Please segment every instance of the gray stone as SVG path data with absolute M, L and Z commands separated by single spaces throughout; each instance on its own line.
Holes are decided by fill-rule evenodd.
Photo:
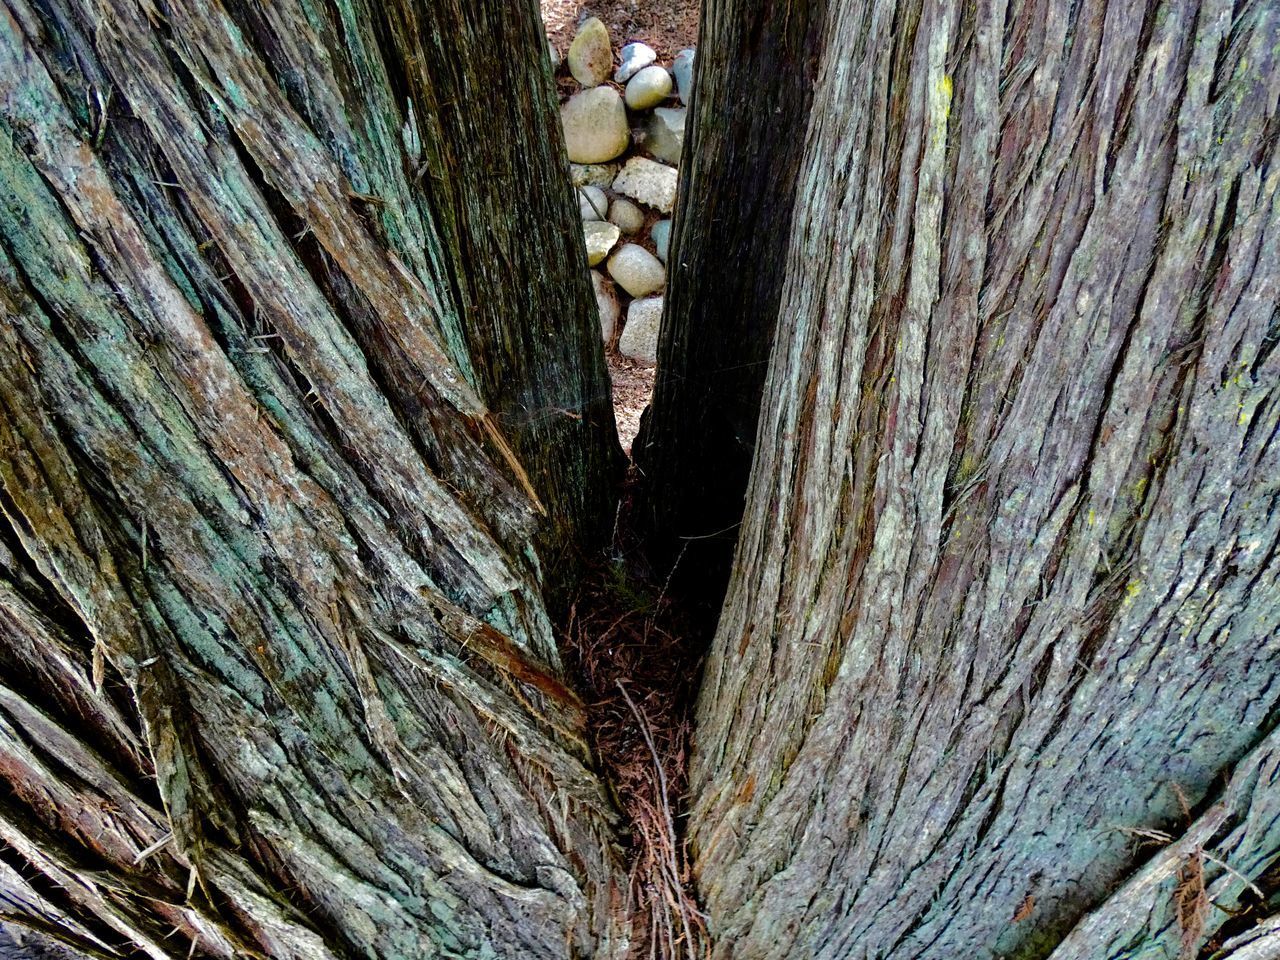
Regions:
M 601 221 L 588 221 L 583 224 L 584 237 L 588 258 L 588 266 L 595 266 L 605 258 L 620 238 L 621 233 L 616 225 Z
M 674 166 L 678 166 L 683 146 L 685 124 L 687 107 L 659 107 L 652 112 L 643 129 L 644 146 L 654 157 Z
M 683 104 L 689 105 L 693 91 L 694 62 L 697 50 L 689 48 L 679 52 L 673 61 L 672 72 L 674 73 L 680 99 Z
M 594 164 L 585 164 L 571 163 L 570 167 L 572 183 L 576 187 L 588 186 L 610 187 L 620 168 L 619 164 L 614 163 Z
M 633 235 L 639 232 L 644 225 L 645 215 L 639 207 L 627 199 L 620 198 L 614 200 L 609 210 L 608 220 L 618 226 L 624 235 Z
M 630 137 L 624 105 L 617 92 L 611 87 L 604 86 L 581 91 L 570 98 L 561 108 L 561 117 L 569 160 L 574 163 L 597 164 L 613 159 L 623 153 L 629 145 Z
M 582 221 L 597 221 L 605 219 L 609 208 L 608 199 L 603 190 L 596 186 L 589 185 L 579 188 L 578 193 L 579 210 Z
M 559 68 L 562 62 L 559 51 L 548 36 L 547 42 L 552 72 L 554 74 Z
M 656 361 L 658 339 L 663 311 L 663 296 L 655 296 L 633 300 L 628 309 L 626 322 L 618 344 L 619 352 L 634 359 L 651 363 Z
M 597 270 L 591 270 L 590 274 L 597 304 L 603 343 L 608 344 L 613 338 L 620 312 L 618 299 L 613 283 Z
M 642 69 L 657 61 L 657 53 L 645 43 L 635 42 L 625 45 L 620 52 L 620 58 L 621 64 L 615 73 L 613 78 L 616 83 L 624 83 Z
M 674 209 L 678 180 L 677 170 L 647 158 L 633 157 L 628 160 L 613 182 L 614 191 L 665 213 L 669 213 Z
M 643 110 L 653 108 L 664 102 L 673 89 L 671 76 L 666 69 L 660 66 L 649 66 L 642 69 L 632 77 L 626 86 L 625 95 L 626 106 L 634 110 Z
M 582 24 L 570 46 L 567 58 L 571 74 L 582 86 L 592 88 L 606 81 L 612 71 L 613 61 L 611 43 L 607 28 L 598 18 L 592 17 Z
M 642 247 L 633 243 L 627 243 L 617 249 L 609 259 L 608 264 L 609 275 L 632 297 L 643 297 L 661 288 L 665 282 L 666 276 L 664 267 L 654 256 Z
M 670 219 L 657 221 L 650 230 L 650 237 L 655 247 L 658 257 L 664 264 L 667 262 L 672 224 Z

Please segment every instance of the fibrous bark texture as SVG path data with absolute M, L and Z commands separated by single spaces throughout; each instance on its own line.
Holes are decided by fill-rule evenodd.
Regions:
M 702 9 L 694 100 L 683 168 L 654 396 L 642 433 L 632 448 L 643 479 L 641 520 L 659 567 L 667 568 L 679 560 L 677 576 L 701 594 L 719 599 L 726 584 L 753 454 L 756 423 L 782 287 L 793 204 L 827 1 L 738 3 L 708 0 Z
M 534 3 L 217 2 L 115 3 L 98 0 L 5 0 L 0 15 L 0 772 L 0 916 L 46 930 L 95 955 L 208 956 L 419 958 L 613 956 L 626 947 L 610 804 L 589 765 L 579 704 L 560 679 L 539 569 L 604 523 L 616 447 L 593 304 Z
M 1280 702 L 1280 349 L 1280 155 L 1280 11 L 1271 3 L 840 2 L 830 3 L 791 223 L 779 320 L 735 570 L 701 693 L 693 771 L 693 845 L 717 956 L 757 958 L 1176 957 L 1230 933 L 1239 956 L 1272 955 L 1274 932 L 1218 928 L 1262 892 L 1249 886 L 1280 851 L 1275 711 Z
M 624 459 L 617 443 L 611 393 L 590 284 L 581 283 L 582 243 L 576 221 L 564 222 L 565 158 L 554 88 L 543 80 L 546 41 L 536 3 L 463 3 L 436 1 L 400 4 L 384 31 L 402 67 L 389 75 L 394 90 L 402 84 L 418 125 L 420 200 L 444 250 L 436 264 L 438 284 L 450 293 L 479 391 L 514 447 L 548 513 L 537 534 L 550 594 L 558 600 L 575 581 L 577 553 L 598 544 L 610 531 Z

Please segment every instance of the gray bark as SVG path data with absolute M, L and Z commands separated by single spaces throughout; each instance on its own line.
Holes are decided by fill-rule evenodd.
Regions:
M 586 751 L 582 709 L 561 676 L 544 598 L 573 575 L 569 556 L 607 522 L 615 449 L 597 333 L 534 4 L 413 2 L 112 4 L 90 0 L 7 0 L 0 12 L 0 795 L 0 916 L 66 939 L 88 955 L 327 957 L 619 957 L 631 937 L 613 811 Z M 724 423 L 738 449 L 654 521 L 671 538 L 717 532 L 684 524 L 723 494 L 734 518 L 759 379 L 763 354 L 773 345 L 737 562 L 699 703 L 691 839 L 718 957 L 1274 957 L 1280 940 L 1272 909 L 1280 831 L 1276 713 L 1280 668 L 1278 11 L 1265 4 L 883 3 L 768 4 L 747 12 L 709 0 L 659 392 L 644 454 L 667 491 Z M 764 81 L 768 65 L 784 70 L 764 112 L 708 133 L 714 112 Z
M 718 958 L 1174 957 L 1249 932 L 1221 926 L 1258 896 L 1248 887 L 1280 853 L 1274 722 L 1280 699 L 1280 350 L 1280 153 L 1280 11 L 1268 3 L 862 3 L 830 3 L 794 199 L 777 327 L 736 565 L 701 691 L 692 774 L 692 842 Z M 1216 907 L 1173 912 L 1199 872 Z M 670 337 L 704 335 L 675 323 L 663 336 Z M 678 247 L 699 229 L 685 217 Z M 707 0 L 708 17 L 736 6 Z
M 16 927 L 6 928 L 0 924 L 0 960 L 77 960 L 76 955 L 49 938 Z
M 587 756 L 581 707 L 561 678 L 543 592 L 572 569 L 563 559 L 608 523 L 616 445 L 598 331 L 535 4 L 227 2 L 128 3 L 9 0 L 0 8 L 0 769 L 1 917 L 60 934 L 88 954 L 116 956 L 132 944 L 146 956 L 378 957 L 614 956 L 628 938 L 612 808 Z

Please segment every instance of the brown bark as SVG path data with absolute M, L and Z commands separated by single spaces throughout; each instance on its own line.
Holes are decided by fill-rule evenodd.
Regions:
M 774 347 L 736 565 L 701 692 L 692 780 L 692 839 L 717 957 L 1158 957 L 1192 954 L 1255 895 L 1248 887 L 1280 853 L 1273 733 L 1280 671 L 1280 391 L 1280 201 L 1278 17 L 1274 4 L 951 3 L 830 3 L 795 193 Z M 1216 906 L 1199 913 L 1190 899 L 1197 868 Z M 661 356 L 681 348 L 669 338 L 711 336 L 676 319 Z M 699 229 L 684 219 L 679 244 Z
M 562 680 L 542 593 L 571 567 L 560 560 L 607 523 L 615 443 L 597 327 L 535 4 L 343 4 L 5 2 L 0 14 L 0 610 L 0 868 L 8 879 L 1 914 L 58 933 L 89 953 L 260 957 L 616 956 L 626 945 L 612 809 L 587 755 L 579 705 Z
M 770 2 L 703 4 L 695 95 L 683 158 L 679 204 L 668 268 L 670 276 L 653 402 L 633 451 L 644 482 L 640 515 L 654 560 L 662 570 L 675 568 L 675 585 L 691 596 L 720 599 L 727 580 L 753 452 L 756 423 L 786 266 L 786 252 L 806 122 L 813 93 L 826 0 L 801 4 Z

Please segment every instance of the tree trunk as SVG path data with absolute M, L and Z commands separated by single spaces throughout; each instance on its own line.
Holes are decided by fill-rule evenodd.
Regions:
M 771 224 L 789 223 L 774 346 L 735 568 L 700 696 L 692 774 L 694 854 L 718 958 L 1178 957 L 1235 938 L 1237 956 L 1275 956 L 1275 933 L 1249 929 L 1276 890 L 1263 873 L 1280 852 L 1280 742 L 1273 730 L 1280 699 L 1280 349 L 1280 112 L 1280 13 L 1273 4 L 943 3 L 842 0 L 828 5 L 798 173 L 782 177 Z M 690 320 L 716 310 L 680 267 L 661 357 L 685 350 L 727 370 L 758 350 Z M 731 85 L 735 67 L 719 55 L 701 59 L 699 98 Z M 685 201 L 676 252 L 718 226 L 692 217 L 717 201 Z M 743 121 L 724 136 L 779 144 L 797 120 L 777 115 L 772 138 Z M 651 444 L 688 449 L 656 409 Z M 707 0 L 708 22 L 727 21 L 741 4 Z
M 608 526 L 617 449 L 599 333 L 534 2 L 340 4 L 9 0 L 0 12 L 0 632 L 0 914 L 61 936 L 91 955 L 203 956 L 328 957 L 588 957 L 621 955 L 628 939 L 612 808 L 587 756 L 581 707 L 562 681 L 543 594 L 573 568 L 562 560 Z
M 727 581 L 753 453 L 756 423 L 786 267 L 786 252 L 807 117 L 816 77 L 819 34 L 828 0 L 799 4 L 769 0 L 753 4 L 704 3 L 692 116 L 683 160 L 677 226 L 668 265 L 670 276 L 653 402 L 633 451 L 645 484 L 640 515 L 657 566 L 671 568 L 688 595 L 721 598 Z
M 1280 349 L 1280 14 L 1270 5 L 942 2 L 707 3 L 658 394 L 643 448 L 658 539 L 711 547 L 692 567 L 715 583 L 754 457 L 736 562 L 699 702 L 690 830 L 717 957 L 936 958 L 1274 957 L 1280 838 Z M 616 447 L 584 255 L 533 3 L 195 0 L 117 5 L 101 0 L 6 0 L 0 11 L 0 833 L 0 919 L 14 918 L 96 955 L 330 957 L 621 957 L 632 937 L 613 811 L 588 754 L 581 706 L 562 678 L 546 606 L 574 577 L 570 557 L 609 523 Z

